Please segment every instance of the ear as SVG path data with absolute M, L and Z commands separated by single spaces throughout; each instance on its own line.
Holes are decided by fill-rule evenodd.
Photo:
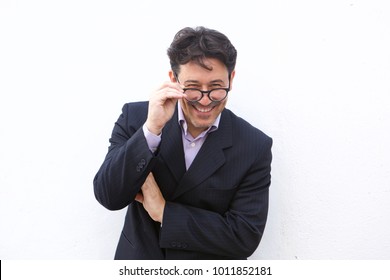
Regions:
M 235 71 L 234 69 L 230 75 L 230 90 L 232 90 L 232 86 L 235 75 Z
M 168 74 L 169 74 L 170 81 L 173 82 L 177 82 L 176 76 L 175 75 L 173 71 L 171 69 Z

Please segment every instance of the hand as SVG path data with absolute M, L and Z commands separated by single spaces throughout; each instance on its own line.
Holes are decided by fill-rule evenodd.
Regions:
M 136 195 L 135 200 L 143 204 L 144 209 L 148 212 L 149 216 L 155 221 L 162 223 L 164 209 L 165 207 L 165 200 L 156 182 L 152 173 L 150 173 L 146 179 L 145 182 L 141 188 L 142 194 L 141 192 Z
M 152 93 L 149 102 L 148 116 L 146 122 L 146 126 L 150 132 L 158 136 L 167 122 L 172 118 L 177 100 L 181 99 L 184 95 L 182 87 L 178 83 L 172 82 L 165 82 L 162 86 Z

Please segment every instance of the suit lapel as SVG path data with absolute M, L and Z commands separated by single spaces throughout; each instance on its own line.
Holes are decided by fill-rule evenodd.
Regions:
M 217 130 L 209 134 L 208 136 L 187 172 L 185 173 L 176 190 L 173 199 L 192 189 L 209 177 L 220 167 L 225 163 L 224 149 L 232 145 L 232 132 L 230 116 L 225 109 L 221 116 L 220 124 Z
M 183 146 L 182 142 L 181 129 L 178 123 L 177 107 L 173 116 L 163 129 L 161 142 L 160 146 L 161 156 L 164 162 L 168 167 L 174 176 L 178 183 L 182 178 L 184 173 L 186 172 L 184 156 Z

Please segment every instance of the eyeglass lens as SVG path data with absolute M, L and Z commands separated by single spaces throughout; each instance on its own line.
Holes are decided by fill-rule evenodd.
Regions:
M 202 99 L 203 95 L 204 94 L 208 94 L 209 99 L 213 101 L 219 101 L 223 100 L 226 96 L 227 94 L 227 90 L 225 89 L 214 89 L 208 92 L 203 92 L 197 89 L 186 89 L 184 93 L 186 94 L 186 99 L 190 101 L 198 101 Z

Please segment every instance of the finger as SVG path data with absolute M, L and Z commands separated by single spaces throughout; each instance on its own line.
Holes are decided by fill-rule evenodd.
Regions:
M 181 99 L 184 98 L 184 94 L 183 92 L 179 92 L 175 90 L 171 89 L 163 89 L 152 94 L 150 101 L 154 103 L 156 102 L 161 104 L 161 105 L 165 103 L 165 102 L 169 100 L 176 101 Z
M 170 84 L 170 86 L 171 88 L 179 90 L 181 93 L 185 87 L 184 85 L 177 83 L 174 83 Z
M 177 89 L 175 90 L 181 91 L 184 87 L 184 86 L 176 82 L 171 82 L 165 81 L 167 82 L 164 82 L 161 86 L 157 88 L 157 91 L 162 90 L 168 88 Z
M 147 178 L 147 179 L 153 181 L 151 182 L 155 182 L 154 176 L 152 172 L 150 172 Z
M 168 87 L 162 89 L 158 92 L 159 96 L 164 99 L 170 99 L 174 98 L 175 99 L 179 99 L 183 97 L 184 95 L 184 93 L 182 89 L 180 87 L 180 89 Z
M 141 203 L 142 204 L 144 200 L 143 194 L 140 192 L 136 194 L 135 199 L 136 201 Z
M 149 174 L 145 180 L 145 181 L 141 189 L 144 191 L 149 191 L 147 190 L 154 186 L 155 185 L 156 185 L 154 178 L 152 173 L 149 173 Z
M 160 190 L 156 182 L 152 173 L 149 173 L 149 174 L 144 183 L 141 189 L 144 195 L 144 199 L 146 195 L 147 196 L 149 197 L 151 196 L 155 196 L 158 192 L 159 194 Z

